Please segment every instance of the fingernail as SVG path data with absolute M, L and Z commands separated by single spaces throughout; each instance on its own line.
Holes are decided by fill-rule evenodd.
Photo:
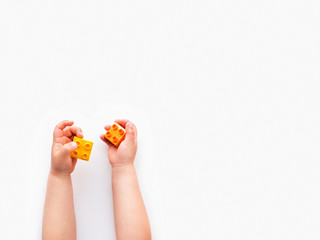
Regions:
M 132 129 L 133 127 L 133 125 L 130 121 L 129 123 L 128 121 L 127 126 Z
M 75 142 L 71 142 L 71 144 L 73 147 L 77 147 L 77 143 Z

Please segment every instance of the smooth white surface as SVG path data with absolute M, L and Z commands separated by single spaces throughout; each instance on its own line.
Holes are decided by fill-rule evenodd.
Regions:
M 107 148 L 99 139 L 103 126 L 117 118 L 127 118 L 136 123 L 139 133 L 139 145 L 136 167 L 142 192 L 151 222 L 153 239 L 246 239 L 320 239 L 320 153 L 320 93 L 320 31 L 320 2 L 308 0 L 246 1 L 227 0 L 215 1 L 196 0 L 188 1 L 168 0 L 106 1 L 96 0 L 80 1 L 0 0 L 0 81 L 1 123 L 0 132 L 1 156 L 0 179 L 0 239 L 40 239 L 43 204 L 50 159 L 51 135 L 56 123 L 64 119 L 72 119 L 83 129 L 86 139 L 95 141 L 90 163 L 79 161 L 73 176 L 78 236 L 79 240 L 115 239 L 113 220 L 110 169 L 106 153 Z

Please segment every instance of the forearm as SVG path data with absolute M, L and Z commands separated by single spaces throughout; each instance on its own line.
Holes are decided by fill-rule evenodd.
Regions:
M 115 224 L 117 240 L 125 240 L 129 239 L 131 240 L 138 239 L 140 240 L 151 239 L 151 234 L 149 222 L 147 214 L 140 191 L 136 174 L 135 170 L 133 165 L 127 165 L 125 166 L 118 166 L 112 168 L 112 186 L 113 192 L 114 212 Z
M 43 240 L 47 240 L 54 239 L 56 240 L 65 239 L 71 240 L 76 239 L 76 224 L 74 208 L 73 199 L 73 191 L 71 177 L 70 175 L 58 176 L 50 173 L 48 179 L 46 198 L 44 207 L 43 224 L 42 234 Z

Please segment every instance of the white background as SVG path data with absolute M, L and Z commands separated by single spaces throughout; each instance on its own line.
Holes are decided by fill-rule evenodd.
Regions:
M 62 119 L 71 119 L 82 128 L 86 139 L 95 141 L 90 162 L 78 161 L 73 177 L 78 239 L 83 240 L 115 239 L 112 205 L 111 179 L 106 147 L 99 138 L 105 124 L 111 124 L 115 118 L 128 118 L 138 126 L 139 144 L 136 167 L 141 188 L 150 219 L 154 239 L 291 239 L 320 239 L 320 126 L 320 83 L 320 2 L 315 0 L 274 0 L 268 1 L 238 0 L 126 0 L 120 1 L 80 0 L 1 0 L 0 5 L 0 81 L 1 123 L 0 136 L 1 154 L 0 177 L 0 239 L 40 239 L 42 214 L 47 175 L 50 167 L 50 152 L 53 127 Z

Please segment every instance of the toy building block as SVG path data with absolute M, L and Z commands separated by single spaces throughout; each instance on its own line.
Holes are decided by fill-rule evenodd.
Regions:
M 117 148 L 120 144 L 124 139 L 126 134 L 126 130 L 118 124 L 116 123 L 114 123 L 111 127 L 106 133 L 104 136 L 112 143 L 113 143 Z
M 73 141 L 77 143 L 78 146 L 76 150 L 71 153 L 70 156 L 75 158 L 80 159 L 87 161 L 89 161 L 90 156 L 93 144 L 94 143 L 86 140 L 84 140 L 75 136 L 74 137 Z

